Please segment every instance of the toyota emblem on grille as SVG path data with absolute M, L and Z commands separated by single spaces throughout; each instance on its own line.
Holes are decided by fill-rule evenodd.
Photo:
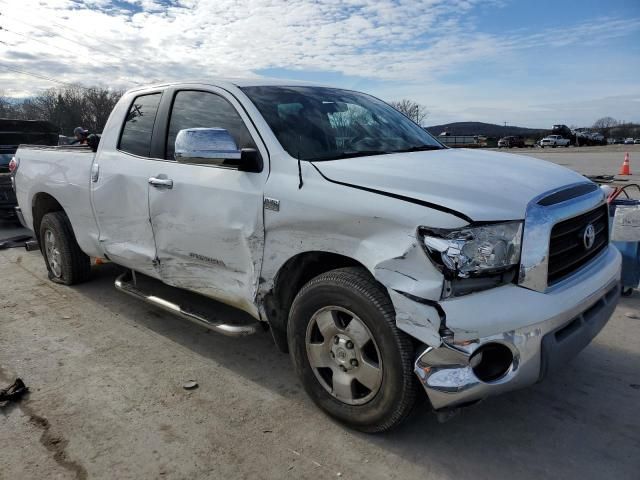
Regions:
M 593 224 L 589 224 L 585 229 L 583 235 L 583 243 L 586 250 L 588 250 L 592 248 L 595 242 L 596 233 Z

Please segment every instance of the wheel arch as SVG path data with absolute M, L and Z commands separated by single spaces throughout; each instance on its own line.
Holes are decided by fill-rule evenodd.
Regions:
M 60 203 L 50 194 L 44 192 L 40 192 L 33 196 L 32 205 L 33 232 L 36 238 L 40 243 L 40 227 L 43 217 L 48 213 L 59 211 L 64 212 L 64 209 Z
M 270 326 L 274 340 L 279 349 L 284 352 L 288 352 L 287 339 L 287 326 L 290 309 L 294 299 L 302 287 L 311 279 L 325 272 L 339 268 L 348 267 L 359 267 L 369 272 L 367 268 L 359 261 L 351 257 L 332 252 L 315 250 L 298 253 L 291 257 L 281 265 L 274 277 L 271 287 L 262 296 L 262 310 L 265 314 Z

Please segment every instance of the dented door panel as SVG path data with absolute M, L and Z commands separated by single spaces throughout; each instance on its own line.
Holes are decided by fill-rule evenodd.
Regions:
M 149 199 L 151 222 L 155 239 L 158 272 L 165 283 L 202 294 L 220 300 L 257 316 L 257 309 L 254 304 L 263 250 L 264 229 L 262 211 L 262 192 L 264 180 L 261 174 L 252 174 L 230 169 L 205 166 L 181 164 L 166 161 L 156 163 L 154 177 L 162 176 L 173 180 L 173 187 L 169 189 L 149 187 Z
M 97 223 L 99 227 L 99 241 L 104 251 L 112 261 L 140 272 L 157 277 L 153 264 L 156 252 L 152 229 L 149 221 L 148 180 L 155 162 L 151 160 L 119 152 L 105 152 L 99 156 L 100 166 L 100 175 L 97 182 L 92 182 L 92 202 Z

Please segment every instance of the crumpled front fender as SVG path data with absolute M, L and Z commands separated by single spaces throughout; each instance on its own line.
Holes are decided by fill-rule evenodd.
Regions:
M 443 325 L 444 315 L 438 304 L 434 299 L 440 298 L 443 284 L 441 275 L 433 269 L 429 269 L 429 264 L 424 252 L 416 240 L 403 255 L 378 263 L 374 268 L 375 278 L 387 288 L 396 312 L 396 323 L 399 329 L 426 344 L 432 346 L 439 346 L 441 342 L 440 329 Z

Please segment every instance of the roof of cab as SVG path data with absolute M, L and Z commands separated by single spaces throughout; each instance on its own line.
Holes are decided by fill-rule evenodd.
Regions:
M 258 77 L 254 78 L 236 78 L 215 77 L 207 79 L 182 81 L 176 82 L 170 82 L 140 86 L 130 89 L 129 92 L 159 88 L 164 88 L 173 86 L 196 85 L 206 85 L 217 86 L 223 88 L 237 87 L 270 86 L 327 86 L 322 84 L 312 82 L 284 79 L 262 78 Z

